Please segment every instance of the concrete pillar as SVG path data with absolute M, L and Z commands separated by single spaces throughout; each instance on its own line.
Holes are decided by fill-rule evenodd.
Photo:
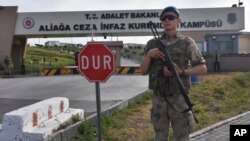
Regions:
M 6 68 L 5 64 L 4 66 L 4 61 L 7 56 L 10 57 L 11 55 L 11 50 L 13 41 L 13 37 L 15 32 L 16 21 L 17 17 L 17 7 L 15 6 L 16 7 L 12 6 L 14 7 L 0 7 L 0 43 L 0 69 L 2 68 Z
M 20 70 L 22 59 L 23 59 L 25 54 L 25 50 L 27 39 L 24 37 L 14 37 L 13 44 L 11 51 L 11 56 L 14 66 L 15 69 Z

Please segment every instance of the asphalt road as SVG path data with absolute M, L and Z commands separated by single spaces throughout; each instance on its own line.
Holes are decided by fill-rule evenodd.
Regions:
M 0 78 L 0 123 L 4 114 L 11 111 L 34 103 L 42 100 L 54 97 L 66 97 L 70 99 L 70 108 L 79 108 L 84 109 L 85 113 L 87 116 L 95 112 L 96 112 L 96 98 L 95 83 L 89 83 L 83 76 L 79 75 L 70 75 L 66 76 L 47 76 L 31 77 L 9 78 Z M 139 75 L 113 75 L 104 83 L 100 83 L 101 106 L 102 110 L 104 110 L 118 102 L 122 101 L 127 100 L 137 95 L 146 91 L 148 84 L 148 77 Z M 124 65 L 131 65 L 125 59 Z

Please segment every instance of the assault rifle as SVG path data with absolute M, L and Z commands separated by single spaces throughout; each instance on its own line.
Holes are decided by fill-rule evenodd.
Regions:
M 198 120 L 194 114 L 192 107 L 195 105 L 193 104 L 192 104 L 188 96 L 188 92 L 178 74 L 177 73 L 176 69 L 175 69 L 173 60 L 172 60 L 170 55 L 166 47 L 167 45 L 161 40 L 158 32 L 156 28 L 154 23 L 153 22 L 149 22 L 150 26 L 152 32 L 154 37 L 159 44 L 159 47 L 158 47 L 163 54 L 164 54 L 166 63 L 165 65 L 166 65 L 173 75 L 174 76 L 177 83 L 180 91 L 185 101 L 188 106 L 188 108 L 181 112 L 184 113 L 190 111 L 192 112 L 195 122 L 198 123 Z M 174 107 L 170 105 L 173 109 Z M 169 101 L 168 104 L 170 104 Z

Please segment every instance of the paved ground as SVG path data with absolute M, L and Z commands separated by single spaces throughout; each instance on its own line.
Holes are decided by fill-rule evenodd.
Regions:
M 75 108 L 81 108 L 85 110 L 86 114 L 92 113 L 96 111 L 95 100 L 96 100 L 95 89 L 95 83 L 89 83 L 86 79 L 79 75 L 71 75 L 69 76 L 31 77 L 19 78 L 7 78 L 9 79 L 0 78 L 0 119 L 2 122 L 2 117 L 5 113 L 36 102 L 42 100 L 47 99 L 53 97 L 65 97 L 69 98 L 70 102 L 70 107 Z M 142 93 L 147 90 L 148 76 L 130 75 L 114 75 L 105 83 L 100 83 L 100 90 L 102 105 L 102 109 L 105 109 L 111 106 L 120 101 L 124 101 Z
M 199 131 L 194 133 L 190 135 L 190 141 L 229 141 L 230 133 L 230 125 L 250 125 L 250 111 L 245 113 L 244 113 L 228 119 L 221 122 L 215 124 Z
M 96 112 L 96 106 L 95 83 L 89 83 L 83 76 L 77 75 L 70 75 L 66 76 L 49 76 L 29 77 L 7 78 L 0 78 L 0 123 L 1 123 L 3 115 L 8 112 L 34 103 L 39 101 L 53 97 L 65 97 L 69 98 L 70 102 L 70 107 L 75 108 L 81 108 L 85 110 L 86 117 L 87 116 L 95 112 Z M 106 83 L 100 83 L 101 107 L 103 111 L 119 102 L 128 100 L 146 91 L 148 83 L 148 76 L 134 75 L 114 75 L 109 78 Z M 122 64 L 128 66 L 134 66 L 138 65 L 131 61 L 126 59 L 122 59 Z

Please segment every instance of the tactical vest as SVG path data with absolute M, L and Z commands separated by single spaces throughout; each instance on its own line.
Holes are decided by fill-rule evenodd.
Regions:
M 152 59 L 151 62 L 149 70 L 149 89 L 153 89 L 152 90 L 156 87 L 156 83 L 157 79 L 159 83 L 160 80 L 160 85 L 161 89 L 164 89 L 164 92 L 167 93 L 180 93 L 178 84 L 176 82 L 176 78 L 172 77 L 165 77 L 163 74 L 163 70 L 164 64 L 163 60 L 159 59 Z M 188 66 L 189 59 L 187 53 L 188 53 L 187 46 L 188 48 L 188 44 L 185 38 L 179 38 L 176 42 L 170 45 L 166 46 L 166 48 L 168 51 L 174 63 L 175 63 L 182 69 L 186 69 Z M 190 88 L 190 77 L 188 76 L 180 76 L 181 79 L 185 87 L 188 89 Z M 158 47 L 157 46 L 157 41 L 155 40 L 153 44 L 155 44 L 150 49 Z

